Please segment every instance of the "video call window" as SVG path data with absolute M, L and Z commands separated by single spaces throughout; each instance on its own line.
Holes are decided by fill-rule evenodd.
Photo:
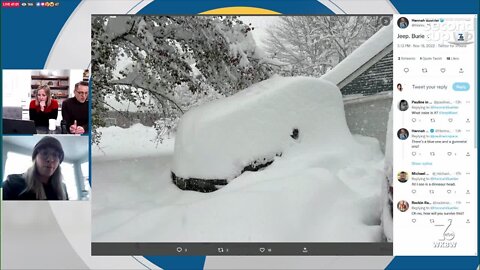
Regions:
M 88 70 L 3 70 L 3 115 L 3 134 L 88 134 L 89 128 L 89 103 Z
M 3 161 L 4 171 L 2 183 L 3 200 L 89 200 L 89 195 L 88 171 L 89 157 L 89 138 L 84 136 L 3 136 Z

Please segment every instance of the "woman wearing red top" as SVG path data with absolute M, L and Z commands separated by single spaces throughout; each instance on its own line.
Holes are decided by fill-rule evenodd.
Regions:
M 36 91 L 36 98 L 30 102 L 29 108 L 29 112 L 30 120 L 33 120 L 35 122 L 35 126 L 40 127 L 49 127 L 49 119 L 57 119 L 58 113 L 58 102 L 54 99 L 52 99 L 50 89 L 47 85 L 43 85 L 38 87 Z

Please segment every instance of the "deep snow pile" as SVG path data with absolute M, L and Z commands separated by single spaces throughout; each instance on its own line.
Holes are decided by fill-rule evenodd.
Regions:
M 350 156 L 362 159 L 366 156 L 364 147 L 353 140 L 346 123 L 341 92 L 336 86 L 325 80 L 305 77 L 275 77 L 254 85 L 228 98 L 214 101 L 188 111 L 180 121 L 176 137 L 172 171 L 181 178 L 222 179 L 230 180 L 240 175 L 242 169 L 257 159 L 272 158 L 279 152 L 284 156 L 305 154 L 305 151 L 328 153 L 348 152 Z M 295 140 L 290 136 L 295 128 L 299 130 L 299 139 Z
M 381 241 L 382 230 L 379 225 L 380 209 L 380 182 L 383 176 L 381 157 L 377 142 L 368 138 L 358 137 L 364 144 L 371 146 L 371 160 L 352 159 L 347 152 L 321 154 L 309 153 L 293 156 L 289 159 L 279 158 L 274 164 L 262 171 L 244 173 L 225 187 L 215 192 L 206 194 L 192 191 L 181 191 L 170 182 L 167 159 L 155 158 L 124 160 L 119 161 L 115 164 L 110 162 L 96 164 L 92 210 L 93 216 L 93 241 L 162 242 L 376 242 Z
M 102 130 L 106 135 L 101 144 L 107 155 L 98 152 L 93 156 L 92 177 L 93 184 L 92 205 L 92 240 L 102 242 L 334 242 L 375 242 L 383 240 L 380 222 L 382 202 L 381 190 L 383 178 L 383 155 L 376 139 L 351 134 L 346 124 L 340 92 L 335 86 L 322 80 L 306 78 L 282 78 L 278 77 L 255 85 L 233 97 L 202 106 L 185 115 L 176 138 L 175 156 L 169 146 L 154 150 L 151 140 L 155 129 L 136 126 L 129 129 L 107 128 Z M 284 155 L 275 158 L 274 163 L 261 171 L 244 173 L 230 181 L 228 185 L 212 193 L 203 193 L 179 190 L 170 179 L 171 167 L 190 176 L 233 176 L 241 166 L 256 156 L 274 154 L 281 150 Z M 296 141 L 290 137 L 292 127 L 300 129 L 300 138 Z M 136 144 L 145 144 L 137 149 Z
M 382 196 L 383 210 L 381 219 L 385 237 L 386 237 L 387 241 L 392 242 L 393 240 L 393 216 L 390 210 L 390 200 L 394 201 L 393 200 L 393 194 L 388 194 L 389 187 L 393 187 L 393 140 L 394 136 L 393 129 L 393 112 L 395 108 L 393 104 L 389 114 L 389 116 L 387 127 L 386 143 L 385 150 L 384 167 L 385 179 L 382 184 Z
M 112 160 L 112 159 L 116 160 L 126 158 L 132 158 L 158 155 L 166 152 L 171 153 L 173 151 L 174 139 L 166 139 L 163 144 L 157 144 L 156 139 L 157 134 L 155 129 L 151 127 L 147 127 L 140 124 L 134 124 L 129 129 L 113 126 L 105 128 L 99 128 L 98 131 L 102 133 L 101 142 L 100 146 L 92 145 L 92 155 L 93 161 Z

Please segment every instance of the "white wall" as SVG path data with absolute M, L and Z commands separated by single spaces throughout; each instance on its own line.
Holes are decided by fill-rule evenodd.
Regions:
M 30 101 L 31 79 L 31 70 L 3 70 L 3 106 L 8 107 L 20 107 L 29 106 L 24 104 Z
M 70 79 L 69 96 L 71 97 L 73 96 L 74 88 L 75 84 L 83 80 L 83 70 L 71 70 L 70 73 Z
M 70 70 L 31 70 L 31 75 L 40 76 L 69 76 L 70 74 Z

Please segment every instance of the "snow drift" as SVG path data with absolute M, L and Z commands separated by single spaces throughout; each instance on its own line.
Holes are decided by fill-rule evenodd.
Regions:
M 173 149 L 170 144 L 160 146 L 154 155 L 147 153 L 143 156 L 128 157 L 127 152 L 137 152 L 126 143 L 143 137 L 137 132 L 142 129 L 146 135 L 155 131 L 152 127 L 149 133 L 147 128 L 136 125 L 127 130 L 111 127 L 103 129 L 104 134 L 117 134 L 116 138 L 105 142 L 111 147 L 104 147 L 107 158 L 97 159 L 104 154 L 99 152 L 94 156 L 92 210 L 92 241 L 97 242 L 377 242 L 382 241 L 382 229 L 380 225 L 381 205 L 381 185 L 384 179 L 383 166 L 383 156 L 376 139 L 355 135 L 350 137 L 355 148 L 342 147 L 335 151 L 320 151 L 316 148 L 304 148 L 300 151 L 292 151 L 276 159 L 272 165 L 261 171 L 244 173 L 223 188 L 213 193 L 204 193 L 180 190 L 171 182 L 169 175 Z
M 106 155 L 97 152 L 92 169 L 93 188 L 92 201 L 92 240 L 96 242 L 378 242 L 383 240 L 383 232 L 380 221 L 383 206 L 382 191 L 384 158 L 377 139 L 351 134 L 347 127 L 341 94 L 336 86 L 322 79 L 300 77 L 292 78 L 275 77 L 257 84 L 229 98 L 212 102 L 191 110 L 185 114 L 179 125 L 173 153 L 170 145 L 143 152 L 149 145 L 149 134 L 153 135 L 153 129 L 139 126 L 123 129 L 112 127 L 103 129 L 104 134 L 117 135 L 101 143 Z M 180 190 L 170 179 L 170 170 L 185 178 L 230 179 L 228 185 L 212 193 L 204 193 Z M 264 170 L 241 173 L 243 168 L 256 159 L 272 156 L 274 162 Z M 142 139 L 147 142 L 136 150 L 129 146 L 129 142 Z M 294 128 L 298 129 L 298 137 L 291 136 Z
M 188 111 L 180 121 L 176 138 L 172 169 L 176 176 L 184 178 L 217 179 L 225 179 L 230 180 L 240 175 L 243 169 L 258 160 L 274 158 L 280 154 L 285 158 L 296 152 L 344 152 L 354 156 L 362 156 L 363 148 L 353 138 L 346 123 L 341 92 L 337 86 L 325 80 L 305 77 L 274 77 L 274 78 L 258 83 L 228 98 L 212 102 Z M 296 128 L 298 132 L 298 138 L 293 138 L 292 134 Z

